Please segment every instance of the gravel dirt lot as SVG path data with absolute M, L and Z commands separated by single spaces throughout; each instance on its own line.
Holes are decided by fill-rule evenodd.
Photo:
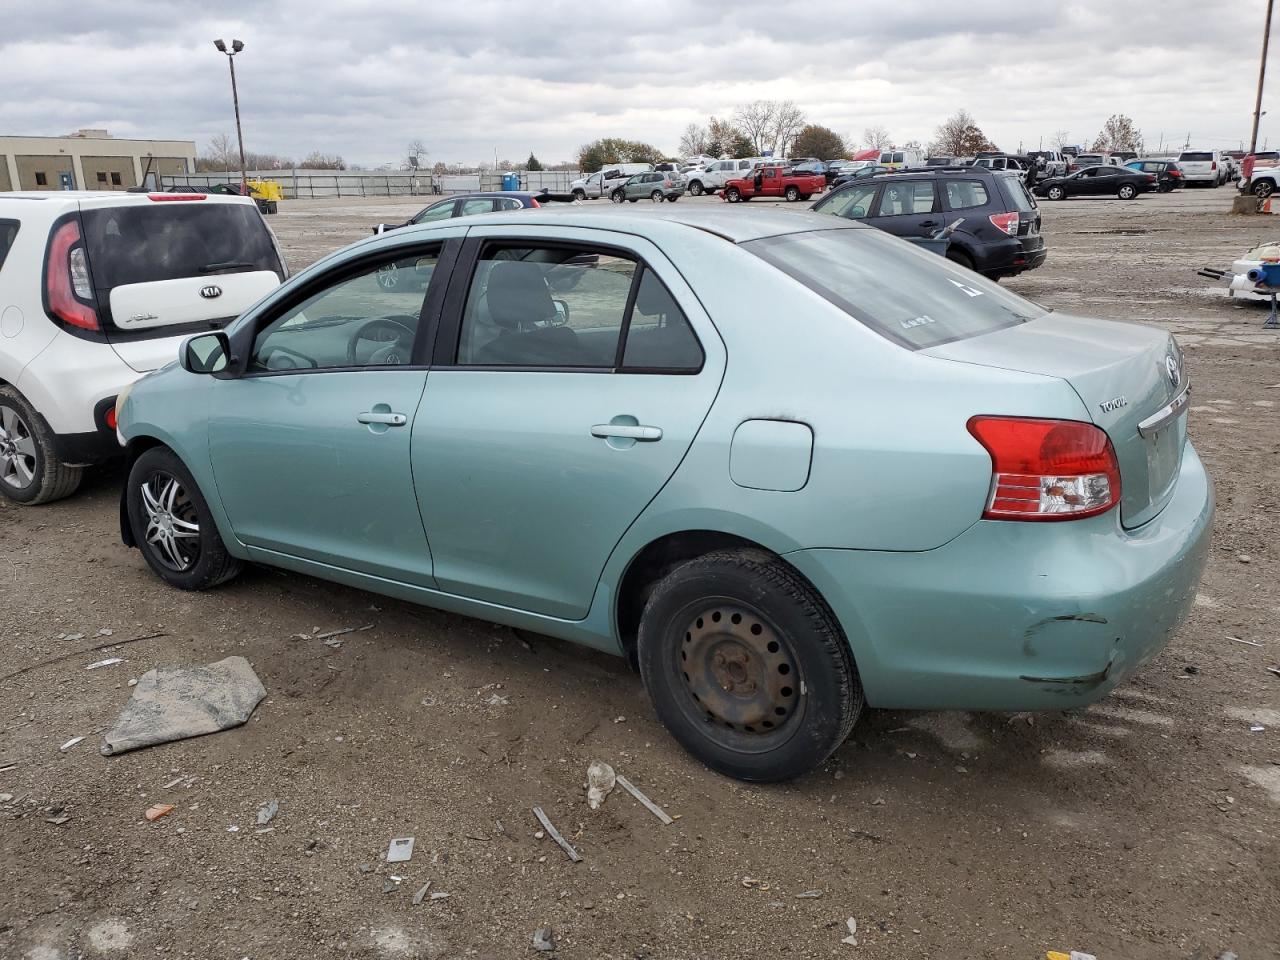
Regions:
M 210 594 L 168 590 L 118 538 L 119 470 L 95 470 L 74 499 L 33 510 L 0 501 L 0 798 L 0 957 L 392 958 L 530 956 L 534 929 L 552 926 L 562 958 L 862 957 L 871 960 L 935 957 L 1042 958 L 1047 949 L 1090 951 L 1101 960 L 1280 956 L 1280 676 L 1280 554 L 1275 487 L 1280 475 L 1280 331 L 1263 331 L 1264 308 L 1230 302 L 1193 272 L 1201 265 L 1224 266 L 1255 241 L 1280 234 L 1266 217 L 1231 218 L 1226 188 L 1139 199 L 1044 203 L 1049 262 L 1007 286 L 1050 306 L 1174 329 L 1185 347 L 1195 388 L 1190 431 L 1217 484 L 1219 510 L 1212 558 L 1190 622 L 1142 675 L 1085 711 L 1031 715 L 869 713 L 825 768 L 789 786 L 751 787 L 714 775 L 683 754 L 657 723 L 638 678 L 620 661 L 550 640 L 259 567 Z M 127 683 L 155 665 L 208 663 L 233 654 L 248 657 L 268 691 L 249 724 L 236 730 L 105 759 L 96 748 L 130 693 Z M 294 269 L 422 206 L 418 201 L 286 201 L 272 221 Z M 589 761 L 605 759 L 679 820 L 665 827 L 619 788 L 598 813 L 587 809 L 583 786 Z M 531 807 L 539 804 L 585 858 L 575 865 L 537 831 Z M 382 863 L 390 838 L 416 836 L 410 863 Z M 293 635 L 368 625 L 335 647 Z M 280 803 L 269 833 L 255 827 L 255 811 L 272 798 Z M 447 897 L 413 906 L 411 895 L 427 882 Z M 170 816 L 147 823 L 142 812 L 159 801 L 177 805 Z M 110 655 L 125 662 L 87 672 L 85 666 Z M 840 943 L 856 917 L 858 946 Z

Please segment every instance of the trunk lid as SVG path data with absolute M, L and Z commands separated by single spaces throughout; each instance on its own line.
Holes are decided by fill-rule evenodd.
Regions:
M 1118 457 L 1121 475 L 1121 523 L 1129 529 L 1155 518 L 1171 498 L 1180 468 L 1186 436 L 1185 406 L 1161 428 L 1138 430 L 1182 395 L 1187 385 L 1181 354 L 1170 333 L 1137 325 L 1050 313 L 1033 321 L 922 351 L 928 355 L 961 362 L 1058 377 L 1068 382 L 1082 400 L 1093 423 L 1108 433 Z M 1019 415 L 1017 410 L 990 410 L 992 414 Z

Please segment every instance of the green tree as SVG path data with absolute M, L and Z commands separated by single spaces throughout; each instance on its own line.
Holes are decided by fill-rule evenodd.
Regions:
M 815 124 L 809 124 L 801 129 L 792 144 L 791 155 L 795 157 L 814 157 L 825 160 L 843 157 L 845 153 L 845 144 L 839 134 L 827 127 Z
M 578 154 L 579 169 L 589 172 L 593 172 L 608 164 L 635 162 L 660 163 L 664 155 L 661 151 L 649 144 L 617 138 L 603 138 L 581 147 Z
M 531 152 L 525 166 L 526 171 L 541 171 L 544 169 L 542 164 L 538 160 L 533 152 Z

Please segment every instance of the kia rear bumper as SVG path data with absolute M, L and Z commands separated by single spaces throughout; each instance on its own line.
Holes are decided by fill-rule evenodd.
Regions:
M 1207 557 L 1214 511 L 1213 486 L 1192 446 L 1187 443 L 1175 494 L 1161 513 L 1140 528 L 1124 530 L 1117 509 L 1090 519 L 1060 522 L 979 521 L 950 543 L 930 551 L 897 553 L 830 549 L 801 550 L 785 555 L 823 595 L 846 630 L 870 706 L 891 708 L 1009 710 L 1062 709 L 1086 705 L 1100 698 L 1150 660 L 1164 647 L 1190 611 Z

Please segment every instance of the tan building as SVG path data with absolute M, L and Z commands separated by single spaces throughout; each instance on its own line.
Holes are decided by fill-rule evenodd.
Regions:
M 21 190 L 122 190 L 142 184 L 147 173 L 156 173 L 157 182 L 161 176 L 183 176 L 195 170 L 195 143 L 190 141 L 129 140 L 112 138 L 106 130 L 82 130 L 64 137 L 0 137 L 0 191 Z

